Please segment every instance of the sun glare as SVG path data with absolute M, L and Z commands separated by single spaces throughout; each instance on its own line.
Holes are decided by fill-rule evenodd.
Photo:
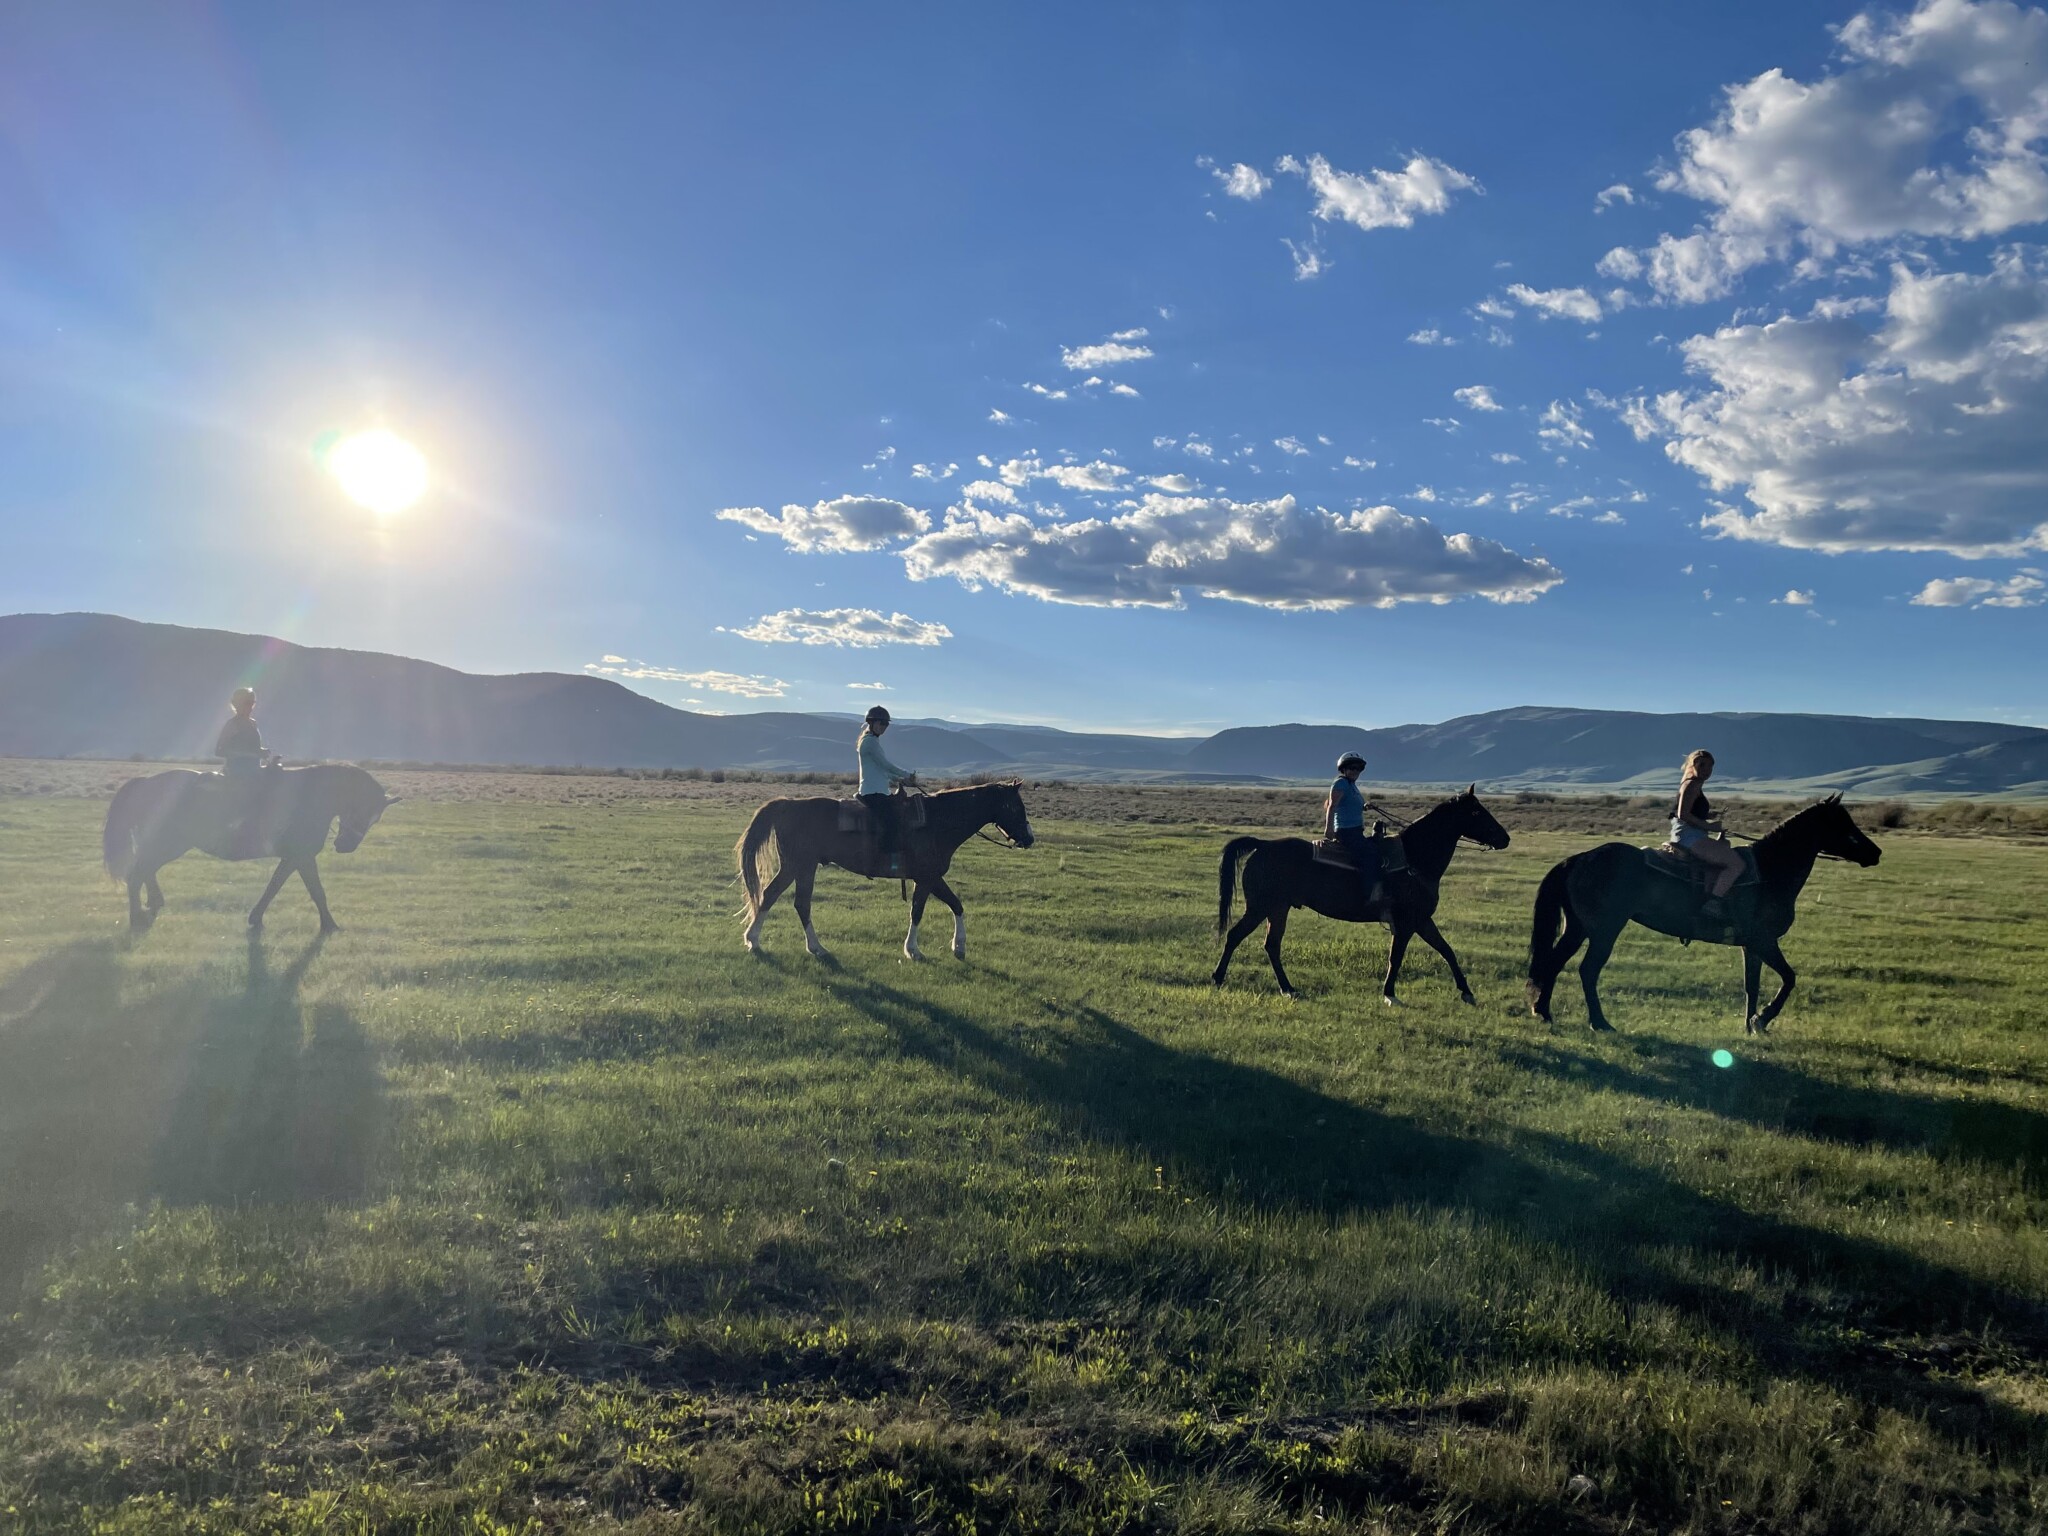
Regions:
M 340 438 L 327 454 L 324 462 L 350 500 L 382 517 L 400 513 L 415 504 L 427 489 L 428 471 L 425 459 L 414 446 L 387 430 L 377 429 Z

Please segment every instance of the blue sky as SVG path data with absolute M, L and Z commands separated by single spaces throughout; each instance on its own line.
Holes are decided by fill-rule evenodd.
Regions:
M 1241 7 L 9 7 L 0 39 L 0 611 L 89 609 L 421 656 L 474 671 L 594 669 L 693 708 L 862 709 L 1176 732 L 1284 718 L 1389 725 L 1522 703 L 1957 715 L 2048 723 L 2039 659 L 2048 627 L 2048 14 L 1947 0 L 1921 7 L 1304 7 L 1279 19 Z M 420 447 L 434 482 L 418 506 L 381 518 L 350 503 L 311 451 L 321 434 L 382 426 Z

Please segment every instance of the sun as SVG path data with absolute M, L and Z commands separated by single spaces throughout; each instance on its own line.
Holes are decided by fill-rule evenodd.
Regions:
M 428 468 L 424 456 L 411 444 L 388 430 L 376 429 L 340 438 L 326 455 L 325 464 L 349 499 L 381 517 L 394 515 L 414 505 L 428 488 Z

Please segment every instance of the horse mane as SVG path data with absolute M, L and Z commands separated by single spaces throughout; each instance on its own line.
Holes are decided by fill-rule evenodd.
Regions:
M 1796 828 L 1833 808 L 1839 808 L 1841 801 L 1840 793 L 1836 793 L 1802 807 L 1783 819 L 1764 834 L 1752 841 L 1755 847 L 1775 840 L 1781 840 Z

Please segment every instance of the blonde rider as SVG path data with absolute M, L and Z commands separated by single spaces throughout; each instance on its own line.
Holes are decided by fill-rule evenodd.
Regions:
M 857 747 L 859 774 L 857 794 L 874 819 L 879 833 L 882 865 L 887 868 L 896 852 L 898 837 L 895 805 L 891 791 L 899 783 L 916 783 L 914 772 L 895 765 L 882 750 L 880 739 L 892 722 L 887 708 L 877 705 L 867 711 Z
M 1681 783 L 1671 823 L 1671 841 L 1693 857 L 1713 867 L 1716 873 L 1707 901 L 1701 908 L 1702 915 L 1712 918 L 1724 916 L 1722 901 L 1744 869 L 1744 860 L 1736 850 L 1716 836 L 1721 829 L 1702 787 L 1714 770 L 1715 761 L 1711 753 L 1701 748 L 1690 753 L 1683 764 Z

